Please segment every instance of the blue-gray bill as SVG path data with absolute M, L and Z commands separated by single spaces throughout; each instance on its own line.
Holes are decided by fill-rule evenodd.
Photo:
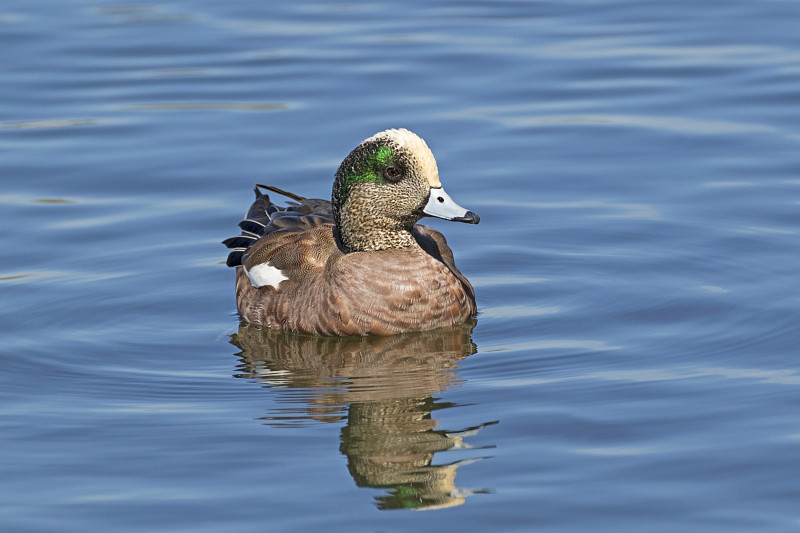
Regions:
M 441 218 L 447 220 L 475 224 L 479 223 L 480 218 L 476 213 L 467 210 L 459 205 L 445 192 L 443 188 L 432 188 L 430 190 L 430 195 L 427 204 L 423 209 L 423 213 L 429 216 Z

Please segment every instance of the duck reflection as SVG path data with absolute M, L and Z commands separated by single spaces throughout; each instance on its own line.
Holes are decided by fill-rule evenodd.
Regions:
M 341 433 L 340 450 L 348 459 L 348 468 L 357 486 L 387 489 L 387 494 L 375 498 L 378 509 L 427 509 L 456 506 L 464 503 L 466 496 L 487 490 L 457 488 L 454 482 L 458 467 L 483 459 L 479 457 L 436 465 L 432 464 L 435 452 L 472 447 L 464 441 L 491 422 L 456 431 L 437 429 L 438 421 L 432 417 L 432 412 L 454 406 L 449 403 L 437 401 L 434 395 L 458 383 L 457 362 L 477 351 L 470 336 L 475 323 L 471 321 L 459 327 L 385 337 L 322 337 L 270 330 L 242 322 L 231 342 L 242 350 L 243 372 L 236 377 L 254 379 L 269 387 L 287 390 L 288 394 L 282 400 L 301 402 L 301 409 L 284 410 L 265 418 L 269 424 L 306 423 L 312 420 L 335 421 L 347 419 Z

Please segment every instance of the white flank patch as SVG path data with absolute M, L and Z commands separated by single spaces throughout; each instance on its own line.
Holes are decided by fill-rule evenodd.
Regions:
M 271 286 L 276 288 L 281 281 L 289 279 L 288 277 L 284 276 L 281 270 L 266 263 L 261 263 L 248 270 L 245 267 L 245 271 L 249 278 L 252 285 L 257 288 L 265 286 Z
M 438 171 L 438 167 L 435 159 L 431 151 L 424 140 L 414 133 L 406 129 L 390 129 L 375 134 L 364 142 L 380 139 L 386 139 L 398 145 L 407 149 L 416 158 L 419 165 L 430 186 L 440 188 L 441 186 Z

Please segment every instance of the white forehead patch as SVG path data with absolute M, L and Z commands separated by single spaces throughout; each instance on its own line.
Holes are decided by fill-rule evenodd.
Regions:
M 419 166 L 431 187 L 440 188 L 441 184 L 439 179 L 437 163 L 431 151 L 424 140 L 414 133 L 406 129 L 390 129 L 377 133 L 363 142 L 378 140 L 386 140 L 406 149 L 415 157 Z

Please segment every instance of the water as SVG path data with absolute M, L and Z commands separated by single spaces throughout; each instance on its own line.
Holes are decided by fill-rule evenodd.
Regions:
M 798 236 L 800 229 L 800 5 L 790 1 L 361 3 L 172 2 L 165 4 L 10 0 L 0 8 L 0 213 L 0 287 L 4 304 L 0 322 L 0 525 L 4 531 L 403 531 L 797 531 L 800 526 L 800 423 Z M 443 183 L 456 202 L 481 214 L 480 226 L 429 222 L 446 234 L 460 266 L 476 287 L 480 316 L 464 328 L 384 339 L 320 339 L 239 326 L 222 239 L 232 235 L 258 181 L 310 196 L 327 196 L 337 162 L 360 140 L 387 127 L 407 127 L 423 135 L 437 156 Z

